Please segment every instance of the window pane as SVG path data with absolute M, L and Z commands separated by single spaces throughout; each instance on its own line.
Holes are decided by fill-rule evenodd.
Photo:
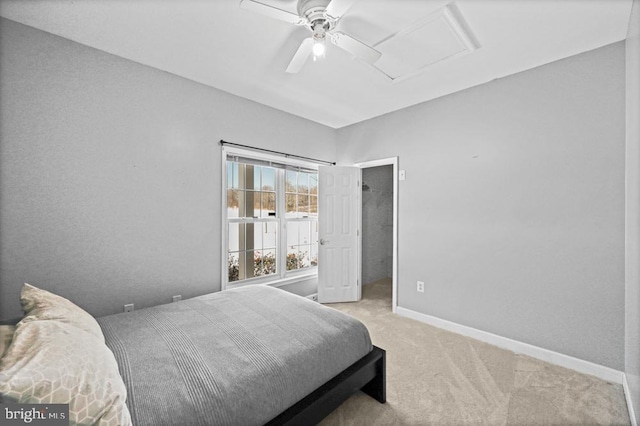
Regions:
M 306 173 L 298 173 L 298 183 L 297 192 L 299 193 L 306 194 L 308 193 L 309 183 L 309 175 Z
M 245 207 L 246 211 L 244 216 L 249 218 L 258 217 L 260 203 L 259 198 L 259 194 L 254 191 L 246 191 L 246 200 Z M 255 207 L 255 203 L 256 193 L 258 197 L 258 210 L 256 213 Z
M 246 166 L 245 164 L 245 173 L 244 188 L 247 189 L 258 189 L 253 185 L 255 185 L 255 181 L 254 177 L 257 172 L 258 174 L 258 184 L 259 182 L 259 166 L 255 166 L 247 164 Z
M 262 186 L 261 181 L 261 171 L 262 167 L 258 166 L 254 166 L 253 175 L 253 189 L 260 190 Z
M 317 217 L 318 211 L 318 197 L 313 195 L 309 196 L 309 216 L 316 217 Z
M 254 257 L 254 270 L 253 272 L 256 277 L 264 275 L 263 274 L 263 256 L 261 251 L 255 251 L 253 255 Z
M 228 227 L 229 233 L 229 237 L 228 252 L 235 252 L 240 250 L 240 226 L 245 226 L 237 223 L 230 223 Z
M 253 278 L 255 275 L 255 268 L 254 251 L 245 251 L 246 261 L 243 266 L 242 259 L 240 263 L 241 275 L 243 268 L 245 273 L 244 278 L 245 279 Z
M 235 274 L 236 280 L 243 280 L 246 278 L 245 269 L 245 252 L 230 253 L 229 255 L 233 260 L 233 264 L 230 264 L 229 271 L 230 271 L 230 275 Z
M 261 192 L 262 198 L 262 204 L 261 217 L 274 217 L 276 212 L 276 192 Z
M 287 250 L 286 266 L 286 270 L 289 271 L 298 269 L 298 264 L 297 251 L 298 253 L 297 247 L 288 247 Z
M 276 273 L 276 250 L 265 250 L 263 251 L 256 251 L 253 256 L 254 262 L 254 276 L 259 277 L 263 275 L 270 275 Z
M 318 191 L 318 175 L 316 174 L 310 174 L 309 177 L 309 190 L 310 194 L 314 194 L 317 195 Z
M 262 224 L 258 223 L 256 224 L 252 223 L 248 223 L 246 226 L 246 246 L 244 249 L 248 250 L 252 250 L 254 249 L 258 250 L 262 249 Z
M 262 167 L 262 184 L 261 189 L 267 191 L 274 191 L 276 187 L 275 180 L 276 171 L 274 168 L 266 167 Z
M 239 261 L 239 253 L 229 253 L 228 258 L 228 278 L 229 282 L 237 281 L 240 280 Z
M 264 249 L 275 249 L 277 246 L 277 232 L 278 222 L 269 222 L 267 223 L 262 223 L 262 234 L 263 240 L 262 244 Z
M 262 193 L 258 191 L 254 192 L 254 217 L 262 217 L 261 202 L 262 197 Z
M 276 273 L 276 250 L 266 250 L 262 252 L 263 254 L 262 259 L 263 275 L 270 275 Z
M 227 161 L 227 188 L 238 188 L 238 164 L 231 161 Z
M 303 245 L 298 247 L 297 260 L 298 258 L 298 267 L 301 268 L 306 268 L 310 266 L 309 254 L 310 250 L 310 246 L 308 245 Z
M 304 268 L 310 266 L 310 261 L 309 256 L 310 246 L 302 246 L 288 247 L 287 252 L 287 270 L 289 271 Z
M 237 167 L 237 171 L 233 172 L 236 174 L 237 178 L 236 182 L 236 187 L 239 189 L 244 189 L 246 188 L 245 183 L 245 169 L 246 165 L 241 163 L 235 163 Z
M 289 247 L 296 246 L 300 243 L 298 241 L 299 223 L 300 222 L 296 222 L 292 221 L 287 223 L 287 246 Z
M 296 192 L 297 186 L 297 172 L 289 170 L 287 170 L 286 173 L 285 191 L 288 192 Z
M 299 227 L 298 228 L 298 243 L 299 245 L 306 244 L 310 244 L 310 236 L 311 222 L 303 221 L 302 222 L 298 222 Z
M 297 199 L 295 194 L 286 194 L 285 200 L 286 210 L 286 218 L 296 218 Z
M 231 218 L 244 217 L 245 211 L 244 205 L 245 205 L 244 195 L 244 191 L 232 189 L 227 190 L 227 210 L 228 208 L 227 216 Z
M 309 215 L 309 196 L 307 195 L 303 195 L 299 194 L 297 198 L 298 202 L 298 208 L 297 206 L 298 213 L 297 217 L 308 217 Z

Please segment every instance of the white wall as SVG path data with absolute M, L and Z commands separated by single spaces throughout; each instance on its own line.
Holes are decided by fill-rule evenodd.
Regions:
M 626 319 L 625 342 L 625 372 L 629 387 L 629 399 L 632 403 L 636 417 L 636 422 L 640 424 L 640 240 L 640 0 L 634 0 L 626 45 L 626 175 L 626 286 L 625 305 Z
M 624 238 L 625 86 L 624 43 L 617 43 L 339 130 L 341 164 L 399 156 L 399 168 L 406 170 L 406 180 L 399 184 L 399 306 L 621 370 L 624 365 Z M 426 293 L 416 293 L 416 280 L 426 282 Z
M 135 303 L 138 308 L 170 301 L 172 295 L 181 294 L 184 298 L 220 290 L 220 220 L 221 180 L 219 139 L 330 160 L 336 158 L 334 130 L 194 82 L 138 64 L 2 18 L 0 22 L 0 262 L 0 320 L 21 316 L 18 295 L 24 281 L 71 298 L 96 316 L 122 311 L 124 303 Z

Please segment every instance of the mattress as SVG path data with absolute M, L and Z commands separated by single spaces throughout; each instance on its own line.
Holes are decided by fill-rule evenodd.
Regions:
M 127 389 L 127 403 L 134 425 L 262 425 L 332 378 L 372 350 L 369 333 L 362 323 L 338 311 L 276 288 L 265 286 L 248 286 L 160 306 L 98 318 L 108 347 L 113 351 Z

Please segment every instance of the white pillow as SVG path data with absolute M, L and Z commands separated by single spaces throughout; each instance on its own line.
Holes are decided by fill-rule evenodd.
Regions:
M 73 325 L 90 333 L 104 342 L 104 337 L 101 328 L 94 318 L 88 313 L 67 299 L 25 283 L 21 291 L 20 299 L 25 316 L 19 323 L 25 323 L 40 320 L 55 320 Z
M 118 371 L 118 367 L 113 354 L 103 342 L 92 334 L 65 322 L 50 320 L 19 323 L 16 327 L 12 342 L 5 355 L 0 361 L 0 393 L 20 403 L 69 403 L 69 424 L 131 425 L 130 415 L 125 403 L 126 399 L 126 388 Z

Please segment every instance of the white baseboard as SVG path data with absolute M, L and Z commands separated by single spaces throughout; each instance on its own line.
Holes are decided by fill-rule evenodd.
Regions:
M 409 318 L 443 329 L 509 350 L 516 353 L 522 354 L 582 373 L 591 375 L 612 383 L 619 384 L 623 384 L 624 376 L 623 372 L 607 367 L 525 343 L 459 324 L 432 316 L 424 314 L 398 306 L 396 312 L 399 315 Z
M 635 412 L 627 380 L 625 373 L 623 376 L 623 388 L 626 400 L 628 410 L 632 426 L 638 426 L 638 424 L 635 416 Z

